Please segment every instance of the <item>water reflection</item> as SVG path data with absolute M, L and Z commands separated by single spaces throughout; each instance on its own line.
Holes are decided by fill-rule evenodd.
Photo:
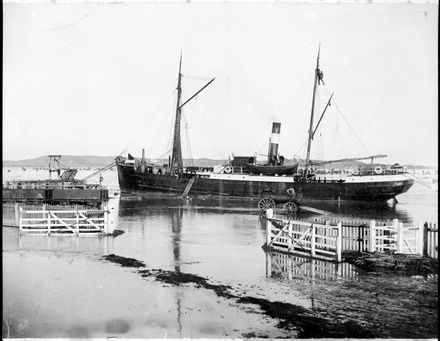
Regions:
M 182 215 L 183 213 L 181 207 L 176 210 L 172 210 L 171 213 L 172 241 L 173 252 L 174 258 L 174 266 L 176 273 L 180 273 L 181 259 L 181 253 L 180 248 L 181 242 L 182 220 Z M 181 305 L 183 293 L 182 288 L 175 293 L 177 316 L 177 321 L 179 337 L 182 338 L 182 312 Z
M 355 278 L 358 274 L 354 266 L 348 263 L 338 263 L 299 256 L 272 251 L 266 251 L 266 276 L 275 279 L 290 280 L 307 277 L 311 279 L 312 281 L 316 279 L 332 281 L 343 278 Z
M 258 202 L 254 200 L 246 201 L 242 201 L 219 199 L 195 199 L 189 200 L 170 198 L 148 198 L 140 196 L 121 196 L 119 215 L 125 217 L 137 215 L 142 212 L 146 212 L 150 210 L 161 210 L 180 208 L 185 210 L 189 210 L 194 213 L 237 213 L 257 215 L 259 212 L 257 206 Z M 309 207 L 325 211 L 327 212 L 326 216 L 342 219 L 374 219 L 379 220 L 398 219 L 404 222 L 409 222 L 413 220 L 412 215 L 405 206 L 395 205 L 388 203 L 371 203 L 339 202 L 336 201 L 332 202 L 317 202 L 309 203 L 292 218 L 303 219 L 313 218 L 321 215 L 307 209 Z M 275 214 L 282 215 L 286 215 L 281 207 L 275 207 Z
M 114 238 L 95 236 L 82 236 L 78 237 L 53 235 L 49 236 L 27 235 L 19 235 L 17 228 L 11 228 L 11 233 L 17 237 L 10 240 L 16 240 L 16 245 L 9 242 L 7 247 L 12 249 L 17 248 L 24 250 L 43 251 L 50 251 L 56 254 L 69 252 L 78 253 L 85 253 L 94 254 L 99 256 L 108 254 L 114 247 Z M 3 249 L 5 250 L 5 245 Z

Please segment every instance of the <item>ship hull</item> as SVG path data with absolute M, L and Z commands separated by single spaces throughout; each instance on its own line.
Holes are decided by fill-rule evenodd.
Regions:
M 287 189 L 292 188 L 298 193 L 302 193 L 303 201 L 328 200 L 369 201 L 386 201 L 408 190 L 413 184 L 413 180 L 402 175 L 385 178 L 373 177 L 359 177 L 353 181 L 337 182 L 339 181 L 294 182 L 293 177 L 274 177 L 239 175 L 197 176 L 189 191 L 189 196 L 214 196 L 234 198 L 258 199 L 264 197 L 286 198 Z M 190 179 L 190 175 L 180 177 L 171 175 L 142 173 L 129 166 L 118 164 L 118 174 L 120 189 L 124 192 L 140 192 L 146 195 L 159 194 L 169 196 L 178 196 L 183 194 Z

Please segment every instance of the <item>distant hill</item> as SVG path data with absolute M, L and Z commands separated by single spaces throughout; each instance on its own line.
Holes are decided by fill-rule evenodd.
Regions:
M 65 166 L 67 168 L 85 168 L 89 167 L 93 168 L 106 166 L 115 161 L 115 157 L 111 156 L 91 156 L 93 155 L 79 156 L 63 155 L 60 160 L 61 166 Z M 46 156 L 42 156 L 37 158 L 31 159 L 13 161 L 11 160 L 3 160 L 3 167 L 30 167 L 47 168 L 49 164 L 49 158 Z
M 87 155 L 83 156 L 63 155 L 61 158 L 61 165 L 66 167 L 77 168 L 97 168 L 104 167 L 114 162 L 115 158 L 114 156 L 103 156 Z M 3 167 L 30 167 L 47 168 L 49 163 L 49 158 L 46 156 L 42 156 L 37 158 L 22 160 L 3 160 Z M 183 164 L 203 167 L 210 167 L 227 163 L 227 160 L 202 158 L 198 159 L 190 160 L 185 159 Z M 337 168 L 339 169 L 344 168 L 368 166 L 370 164 L 359 161 L 347 161 L 343 162 L 336 162 L 326 165 L 325 168 Z M 406 165 L 408 169 L 423 169 L 436 168 L 419 165 Z M 168 163 L 168 159 L 163 159 L 159 160 L 154 160 L 159 164 L 164 164 Z M 286 159 L 284 164 L 288 165 L 293 164 L 294 160 Z M 302 166 L 304 162 L 300 162 L 300 166 Z

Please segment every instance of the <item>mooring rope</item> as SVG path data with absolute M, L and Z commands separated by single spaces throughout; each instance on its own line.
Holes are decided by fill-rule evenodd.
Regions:
M 412 179 L 416 181 L 416 182 L 429 188 L 432 189 L 431 185 L 428 184 L 420 180 L 419 178 L 412 174 L 408 173 L 408 175 L 402 174 L 406 177 L 410 179 Z

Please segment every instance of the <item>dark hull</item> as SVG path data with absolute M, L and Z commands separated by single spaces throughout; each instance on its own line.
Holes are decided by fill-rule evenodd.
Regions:
M 252 164 L 248 165 L 248 169 L 251 173 L 255 174 L 272 175 L 278 174 L 279 175 L 291 175 L 296 174 L 298 169 L 298 165 L 297 164 L 292 166 L 276 166 L 254 165 L 250 165 Z
M 259 181 L 216 179 L 197 177 L 189 192 L 189 196 L 216 196 L 232 198 L 251 198 L 272 197 L 287 198 L 286 192 L 288 188 L 292 188 L 298 193 L 302 193 L 303 201 L 324 200 L 376 201 L 385 201 L 407 191 L 414 183 L 411 179 L 400 181 L 356 183 L 320 182 L 278 182 L 278 183 Z M 120 189 L 124 192 L 131 192 L 160 193 L 164 195 L 178 196 L 183 193 L 189 181 L 190 177 L 179 177 L 171 175 L 164 175 L 143 173 L 136 171 L 131 167 L 118 164 L 118 174 Z

